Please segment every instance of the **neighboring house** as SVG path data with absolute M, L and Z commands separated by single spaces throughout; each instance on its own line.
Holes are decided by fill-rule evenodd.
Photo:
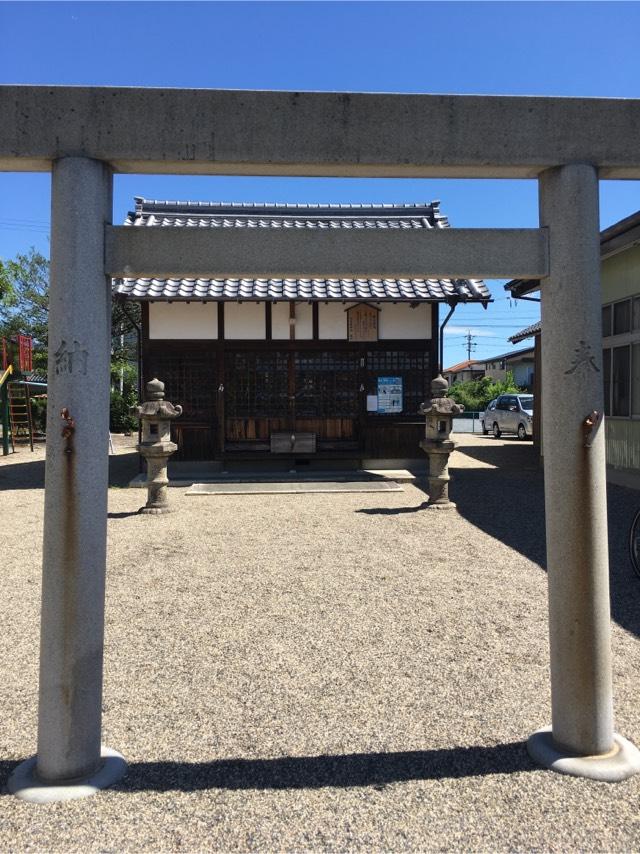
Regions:
M 328 277 L 271 279 L 115 279 L 114 298 L 142 304 L 142 371 L 145 382 L 156 376 L 165 382 L 167 399 L 184 406 L 183 416 L 175 422 L 173 433 L 179 447 L 177 459 L 215 461 L 222 464 L 290 457 L 293 464 L 344 459 L 367 460 L 420 458 L 419 442 L 424 433 L 424 419 L 419 414 L 420 403 L 430 397 L 430 382 L 438 370 L 438 307 L 440 303 L 478 302 L 485 305 L 492 297 L 480 280 L 333 278 Z M 333 229 L 435 229 L 449 226 L 437 205 L 258 205 L 152 201 L 138 198 L 125 224 L 131 227 L 243 229 L 260 237 L 270 229 L 308 229 L 311 234 Z
M 504 381 L 508 373 L 512 373 L 516 386 L 532 393 L 534 384 L 534 347 L 524 349 L 508 352 L 484 360 L 485 375 L 497 381 Z
M 485 372 L 483 363 L 476 360 L 467 360 L 443 370 L 442 375 L 448 382 L 450 386 L 457 382 L 464 382 L 483 378 Z
M 608 465 L 640 476 L 640 210 L 600 232 L 601 259 L 603 359 L 603 374 L 605 405 L 606 452 Z M 515 299 L 539 289 L 541 283 L 516 280 L 505 285 Z M 540 326 L 536 329 L 524 330 L 510 339 L 515 343 L 525 339 L 527 331 L 536 336 L 536 343 L 540 341 Z
M 634 470 L 640 473 L 640 211 L 604 230 L 601 235 L 602 283 L 603 362 L 606 426 L 607 462 L 615 468 Z
M 535 447 L 541 448 L 541 391 L 540 348 L 541 322 L 538 321 L 515 334 L 509 338 L 509 341 L 514 344 L 533 338 L 534 342 L 533 352 L 534 358 L 533 383 L 530 390 L 533 394 L 534 399 L 533 420 L 533 439 Z

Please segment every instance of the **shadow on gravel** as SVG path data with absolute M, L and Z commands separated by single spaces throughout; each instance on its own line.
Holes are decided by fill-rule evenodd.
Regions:
M 263 790 L 337 788 L 368 786 L 381 790 L 388 784 L 418 780 L 447 779 L 531 771 L 537 768 L 529 757 L 522 741 L 488 747 L 484 746 L 462 747 L 438 750 L 412 751 L 391 753 L 293 757 L 261 760 L 253 759 L 237 759 L 195 763 L 166 761 L 130 763 L 126 778 L 112 788 L 122 792 L 149 791 L 193 791 L 217 788 L 230 790 L 259 789 Z M 5 782 L 18 762 L 0 761 L 0 778 Z
M 10 462 L 4 461 L 4 464 L 0 464 L 0 491 L 22 489 L 44 489 L 45 459 L 27 460 L 23 462 L 14 462 L 13 454 L 8 458 Z
M 213 788 L 231 789 L 311 789 L 330 787 L 370 786 L 380 788 L 392 783 L 419 780 L 457 778 L 535 770 L 536 766 L 529 757 L 523 741 L 489 747 L 481 746 L 407 752 L 300 757 L 287 757 L 263 760 L 226 760 L 198 763 L 162 762 L 132 763 L 127 776 L 117 788 L 127 791 L 149 790 L 162 791 L 177 789 L 184 791 Z
M 355 511 L 356 513 L 360 513 L 368 515 L 398 515 L 418 512 L 426 508 L 428 502 L 425 501 L 419 505 L 411 507 L 399 507 L 391 508 L 387 507 L 375 508 L 363 508 Z M 417 482 L 415 485 L 418 486 Z
M 514 437 L 503 436 L 500 442 L 479 445 L 471 444 L 465 444 L 461 437 L 453 435 L 458 443 L 457 452 L 486 464 L 496 466 L 500 469 L 511 470 L 518 473 L 526 468 L 538 471 L 542 471 L 542 466 L 539 462 L 538 452 L 531 441 L 522 441 Z M 460 469 L 452 467 L 452 471 L 457 473 Z
M 44 489 L 45 480 L 45 459 L 18 461 L 14 462 L 10 456 L 11 462 L 0 464 L 0 490 Z M 124 487 L 138 474 L 138 456 L 136 451 L 127 453 L 109 456 L 109 485 Z
M 450 496 L 457 506 L 458 513 L 471 524 L 523 555 L 546 571 L 545 513 L 544 506 L 544 475 L 532 444 L 515 439 L 513 443 L 463 447 L 461 452 L 497 468 L 451 468 Z M 607 484 L 611 602 L 613 619 L 623 628 L 640 638 L 640 579 L 633 572 L 628 552 L 629 532 L 634 515 L 640 507 L 640 492 L 624 487 Z M 395 508 L 381 507 L 360 509 L 356 512 L 372 515 L 392 515 L 418 512 L 425 509 L 426 501 L 416 506 Z M 417 481 L 415 485 L 424 491 L 428 482 Z
M 530 559 L 546 571 L 546 555 L 543 472 L 540 468 L 515 470 L 499 468 L 494 470 L 460 469 L 455 471 L 451 484 L 451 498 L 456 502 L 459 513 L 472 524 Z M 621 627 L 640 637 L 640 580 L 633 572 L 628 553 L 628 541 L 631 524 L 635 513 L 640 506 L 640 492 L 608 483 L 607 489 L 610 578 L 612 617 Z
M 530 559 L 546 570 L 545 514 L 544 507 L 544 477 L 542 467 L 538 465 L 533 447 L 528 443 L 519 443 L 514 446 L 470 447 L 465 449 L 465 453 L 496 465 L 497 469 L 457 469 L 453 471 L 450 492 L 460 514 L 472 524 Z M 640 637 L 640 580 L 633 573 L 628 553 L 628 541 L 631 524 L 635 513 L 640 506 L 640 492 L 608 483 L 607 490 L 611 600 L 613 619 L 622 627 Z

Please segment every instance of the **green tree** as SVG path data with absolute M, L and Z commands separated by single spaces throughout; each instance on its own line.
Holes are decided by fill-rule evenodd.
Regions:
M 48 336 L 48 305 L 49 261 L 33 247 L 26 254 L 19 254 L 12 260 L 4 261 L 0 259 L 0 335 L 9 338 L 18 334 L 30 335 L 33 339 L 34 348 L 33 355 L 35 370 L 46 371 Z
M 49 288 L 49 260 L 33 247 L 27 253 L 19 254 L 12 260 L 0 260 L 0 336 L 10 338 L 18 334 L 30 335 L 33 339 L 34 347 L 33 353 L 34 369 L 46 373 L 47 365 Z M 125 306 L 114 299 L 112 306 L 111 390 L 111 430 L 127 430 L 135 424 L 128 414 L 129 408 L 137 402 L 137 337 L 135 328 L 140 326 L 141 311 L 138 304 Z
M 14 294 L 11 277 L 6 263 L 0 258 L 0 306 L 8 306 L 13 302 Z
M 489 402 L 502 394 L 509 393 L 518 393 L 522 391 L 514 382 L 513 372 L 508 371 L 504 380 L 498 381 L 486 376 L 480 379 L 454 383 L 447 394 L 457 402 L 462 404 L 467 411 L 484 411 Z

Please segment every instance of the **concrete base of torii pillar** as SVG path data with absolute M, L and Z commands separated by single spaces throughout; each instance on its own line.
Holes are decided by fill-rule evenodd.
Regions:
M 37 757 L 33 757 L 20 764 L 12 774 L 7 784 L 8 791 L 22 800 L 33 803 L 43 804 L 80 799 L 94 794 L 114 784 L 126 774 L 127 766 L 124 757 L 116 751 L 103 746 L 101 750 L 101 763 L 95 772 L 85 778 L 60 783 L 43 780 L 37 776 Z
M 633 743 L 617 733 L 613 733 L 613 745 L 611 750 L 605 754 L 586 756 L 575 755 L 557 746 L 552 737 L 552 727 L 548 726 L 532 734 L 527 741 L 527 750 L 532 759 L 542 766 L 563 774 L 582 777 L 603 782 L 620 782 L 640 772 L 640 753 Z

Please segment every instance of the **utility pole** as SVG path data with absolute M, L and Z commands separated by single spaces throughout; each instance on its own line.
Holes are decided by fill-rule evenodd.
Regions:
M 467 351 L 467 360 L 470 361 L 471 357 L 471 352 L 476 349 L 477 346 L 473 339 L 476 337 L 472 335 L 469 329 L 465 337 L 465 344 Z

